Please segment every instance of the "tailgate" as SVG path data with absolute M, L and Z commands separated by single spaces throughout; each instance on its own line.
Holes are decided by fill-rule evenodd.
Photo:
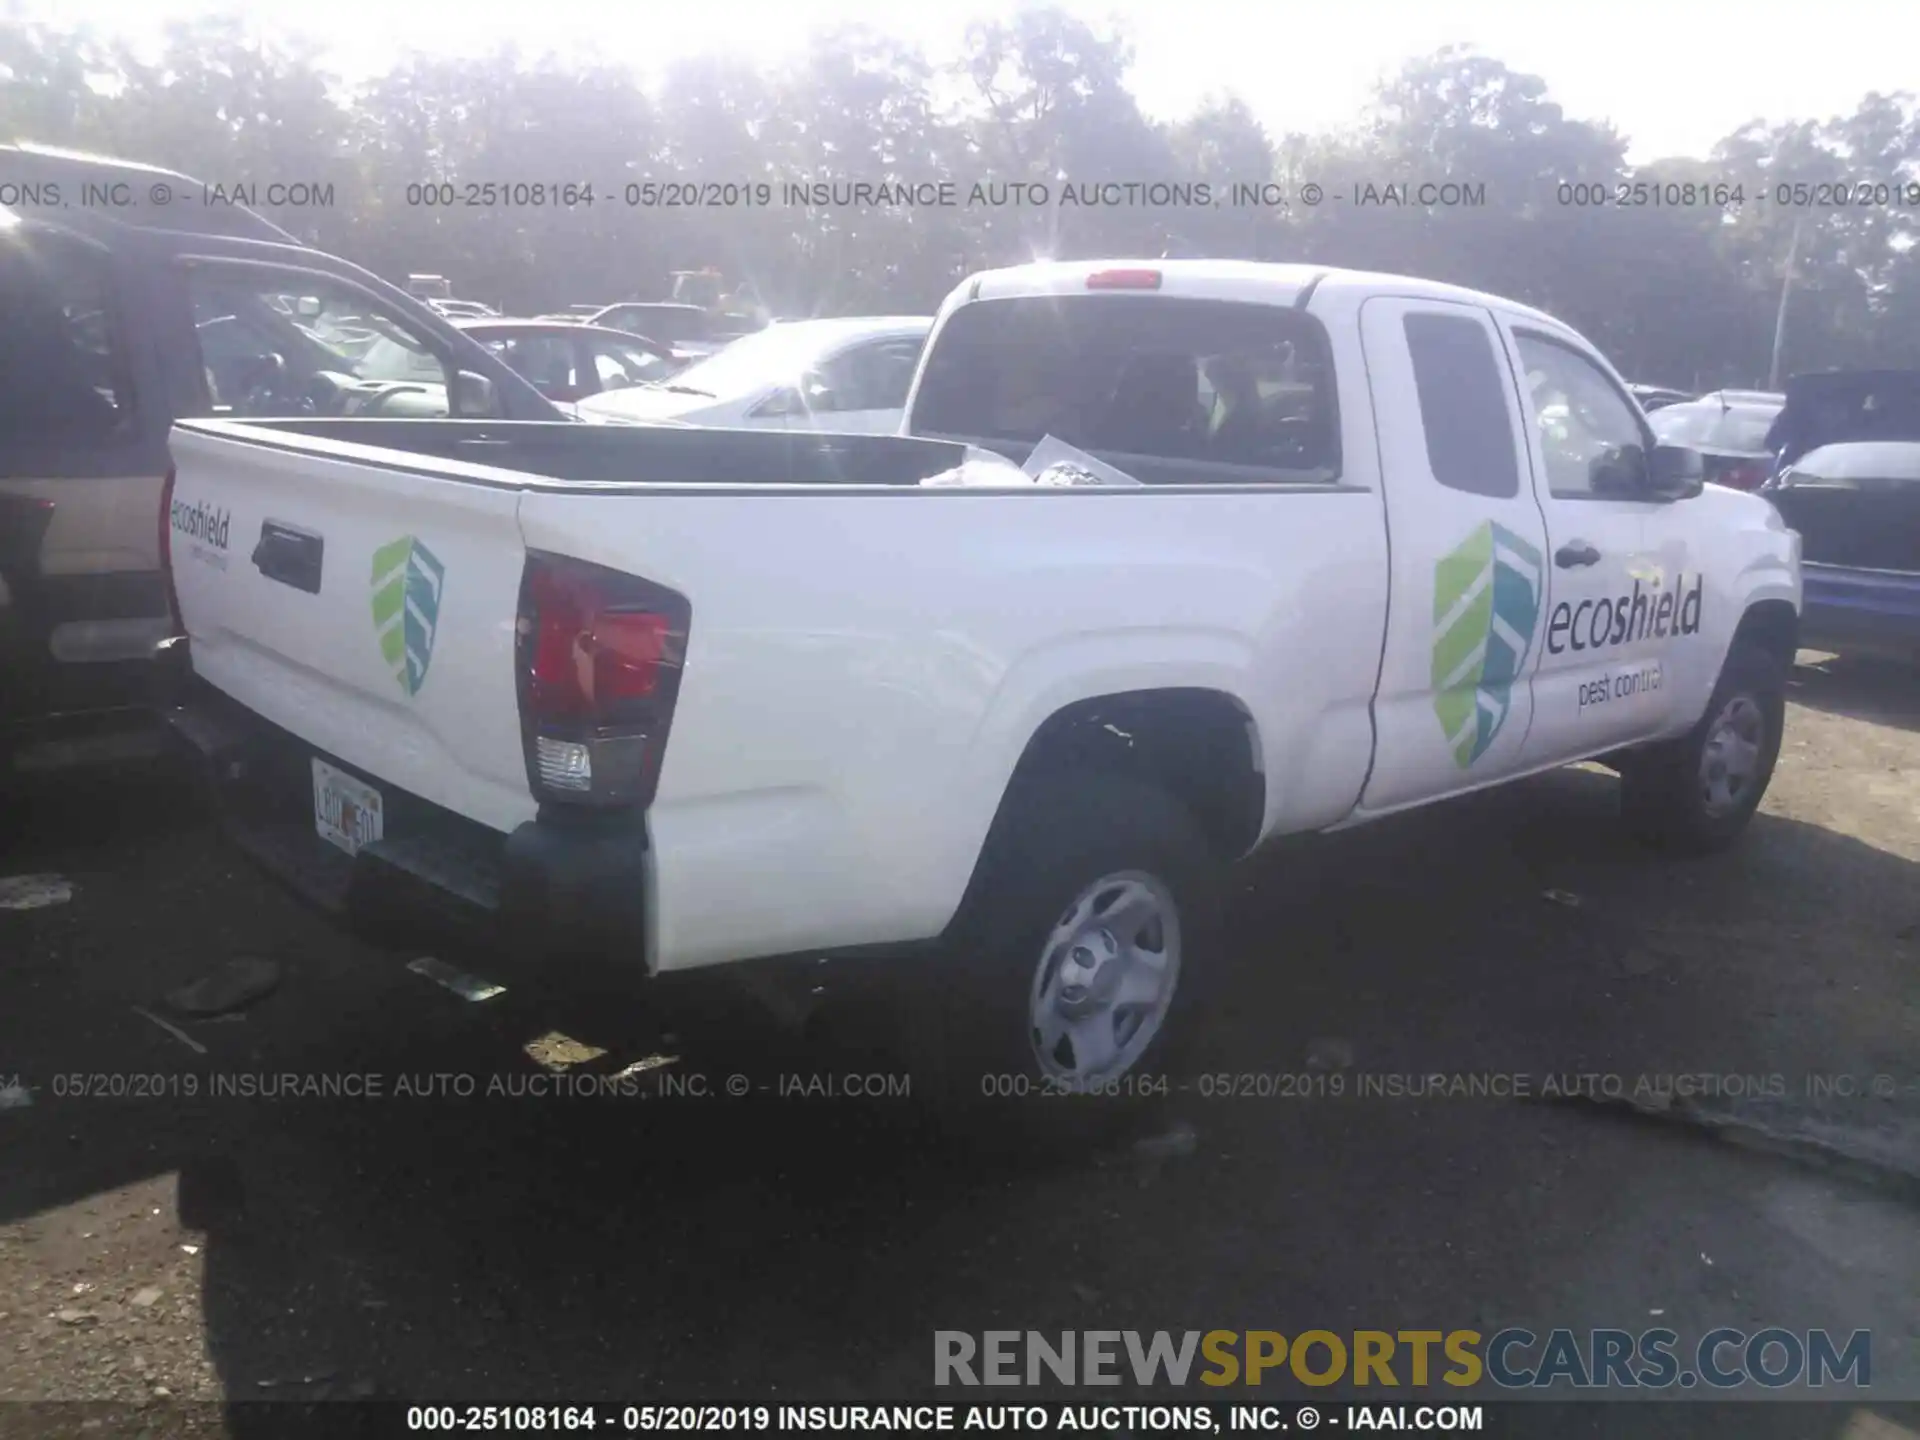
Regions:
M 244 424 L 177 425 L 170 440 L 176 475 L 168 516 L 171 569 L 195 673 L 255 713 L 368 775 L 503 832 L 534 816 L 520 734 L 513 651 L 523 554 L 516 488 L 435 474 L 428 466 L 365 458 L 351 446 L 326 454 L 281 448 L 247 435 Z

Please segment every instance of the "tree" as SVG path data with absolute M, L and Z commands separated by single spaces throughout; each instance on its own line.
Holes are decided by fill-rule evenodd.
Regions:
M 1797 248 L 1785 346 L 1789 371 L 1831 365 L 1920 364 L 1920 116 L 1911 95 L 1869 95 L 1848 115 L 1740 126 L 1707 157 L 1670 157 L 1630 171 L 1615 130 L 1565 114 L 1541 79 L 1464 48 L 1440 50 L 1390 76 L 1351 127 L 1320 135 L 1268 136 L 1244 98 L 1217 94 L 1174 123 L 1150 122 L 1130 91 L 1128 38 L 1042 4 L 972 27 L 964 54 L 944 70 L 886 35 L 859 26 L 823 31 L 797 61 L 772 75 L 719 55 L 671 65 L 656 93 L 599 60 L 503 52 L 474 60 L 413 56 L 351 89 L 326 73 L 313 46 L 227 18 L 173 26 L 153 59 L 88 30 L 27 23 L 11 0 L 0 0 L 0 133 L 149 160 L 220 184 L 331 183 L 334 205 L 269 213 L 290 231 L 398 281 L 418 269 L 448 274 L 461 292 L 521 311 L 665 294 L 672 270 L 716 266 L 788 314 L 930 310 L 965 272 L 1040 256 L 1217 255 L 1320 263 L 1428 275 L 1528 301 L 1580 328 L 1632 376 L 1705 387 L 1765 377 L 1789 248 Z M 838 191 L 813 204 L 808 183 L 918 186 L 915 201 Z M 1218 203 L 1179 203 L 1203 180 Z

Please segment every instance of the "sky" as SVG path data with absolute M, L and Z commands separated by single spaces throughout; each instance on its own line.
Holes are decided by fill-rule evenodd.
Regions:
M 1824 0 L 1816 26 L 1794 21 L 1790 8 L 1719 0 L 1615 0 L 1608 5 L 1509 0 L 1118 0 L 1065 5 L 1092 22 L 1118 21 L 1137 46 L 1132 88 L 1151 117 L 1176 119 L 1212 92 L 1239 93 L 1273 133 L 1329 130 L 1354 121 L 1378 79 L 1442 45 L 1461 42 L 1547 81 L 1550 94 L 1575 118 L 1612 121 L 1627 137 L 1635 164 L 1671 155 L 1704 155 L 1718 139 L 1748 120 L 1820 119 L 1851 110 L 1867 91 L 1920 87 L 1911 43 L 1913 0 Z M 482 54 L 505 42 L 630 64 L 644 76 L 677 57 L 724 50 L 772 65 L 799 51 L 813 29 L 845 21 L 865 22 L 917 42 L 936 60 L 957 53 L 966 20 L 1007 13 L 1005 0 L 956 5 L 880 0 L 545 0 L 535 6 L 498 0 L 327 0 L 322 6 L 256 3 L 246 8 L 257 26 L 297 29 L 325 44 L 330 67 L 349 79 L 378 72 L 407 50 Z M 141 36 L 156 35 L 165 19 L 234 9 L 208 0 L 21 0 L 29 17 Z

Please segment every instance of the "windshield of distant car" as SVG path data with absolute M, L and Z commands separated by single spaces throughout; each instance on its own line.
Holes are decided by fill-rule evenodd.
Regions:
M 823 330 L 808 326 L 775 327 L 737 340 L 718 353 L 679 372 L 668 383 L 676 388 L 701 392 L 721 399 L 744 398 L 779 386 L 799 383 L 803 376 L 834 351 L 859 337 L 837 326 Z
M 1664 443 L 1761 454 L 1766 448 L 1765 439 L 1778 410 L 1738 406 L 1725 410 L 1717 404 L 1680 404 L 1661 408 L 1649 415 L 1648 420 L 1657 437 Z
M 1872 442 L 1836 443 L 1818 448 L 1801 457 L 1791 467 L 1800 477 L 1843 482 L 1865 479 L 1920 483 L 1920 442 Z
M 638 335 L 666 344 L 684 340 L 701 341 L 710 337 L 713 328 L 706 313 L 697 309 L 670 305 L 637 304 L 611 307 L 589 317 L 592 323 Z
M 607 390 L 650 384 L 668 379 L 675 372 L 672 361 L 661 355 L 628 343 L 595 338 L 593 345 L 593 357 L 600 389 Z

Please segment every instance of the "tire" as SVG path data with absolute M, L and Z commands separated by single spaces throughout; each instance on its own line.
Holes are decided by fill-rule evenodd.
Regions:
M 1202 1002 L 1218 929 L 1220 863 L 1187 807 L 1153 784 L 1105 774 L 1068 775 L 1025 783 L 997 818 L 972 885 L 933 969 L 911 999 L 918 1019 L 902 1028 L 914 1090 L 943 1117 L 1023 1136 L 1091 1135 L 1175 1090 L 1179 1080 L 1168 1072 Z M 1158 997 L 1126 1004 L 1127 980 L 1141 987 L 1170 967 Z M 1049 1019 L 1053 1046 L 1036 1039 L 1035 1013 Z M 1148 918 L 1131 936 L 1122 928 L 1141 912 Z M 1096 1052 L 1112 1041 L 1107 1063 Z
M 1700 722 L 1687 735 L 1632 756 L 1621 772 L 1622 813 L 1635 837 L 1657 848 L 1690 853 L 1706 853 L 1726 848 L 1743 833 L 1765 794 L 1780 752 L 1785 710 L 1785 670 L 1778 659 L 1751 642 L 1735 642 Z

